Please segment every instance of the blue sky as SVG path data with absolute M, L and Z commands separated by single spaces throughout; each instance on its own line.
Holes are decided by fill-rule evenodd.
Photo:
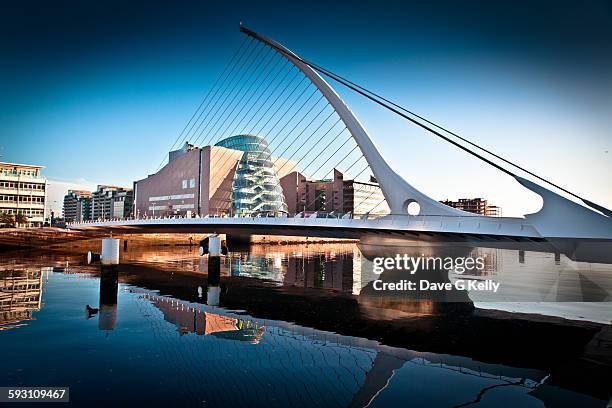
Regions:
M 44 164 L 50 181 L 88 185 L 99 183 L 128 185 L 154 171 L 212 83 L 243 38 L 238 29 L 239 20 L 251 28 L 277 40 L 306 57 L 396 101 L 598 203 L 612 208 L 612 41 L 612 12 L 609 2 L 568 3 L 542 2 L 532 5 L 515 5 L 511 2 L 439 2 L 437 6 L 379 1 L 361 4 L 269 3 L 236 2 L 229 8 L 221 2 L 178 3 L 166 2 L 85 4 L 76 1 L 52 6 L 34 2 L 19 6 L 6 6 L 0 18 L 0 147 L 3 161 Z M 504 215 L 518 215 L 538 209 L 539 201 L 509 177 L 333 83 L 369 131 L 373 139 L 392 166 L 411 183 L 436 199 L 483 196 L 504 208 Z

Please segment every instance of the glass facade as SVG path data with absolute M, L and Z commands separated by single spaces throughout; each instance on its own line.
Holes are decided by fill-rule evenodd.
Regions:
M 265 138 L 254 135 L 235 135 L 220 141 L 215 145 L 244 152 L 238 165 L 232 185 L 232 213 L 242 216 L 261 215 L 280 215 L 288 212 L 283 193 L 274 165 L 269 147 Z

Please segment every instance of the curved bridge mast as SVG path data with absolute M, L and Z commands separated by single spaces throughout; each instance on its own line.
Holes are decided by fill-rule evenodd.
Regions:
M 443 204 L 427 196 L 412 186 L 393 170 L 382 157 L 363 126 L 336 92 L 316 71 L 306 64 L 294 53 L 279 43 L 261 35 L 241 25 L 240 31 L 269 46 L 287 59 L 294 65 L 314 84 L 335 110 L 344 123 L 361 150 L 380 186 L 389 207 L 392 215 L 407 215 L 407 205 L 411 202 L 417 202 L 420 207 L 420 215 L 476 216 L 475 214 L 458 210 Z
M 407 206 L 412 202 L 417 202 L 420 207 L 420 215 L 428 215 L 470 217 L 481 217 L 481 216 L 449 207 L 433 199 L 416 189 L 394 171 L 382 157 L 363 126 L 336 92 L 316 71 L 296 54 L 279 43 L 244 27 L 241 22 L 240 30 L 247 35 L 269 46 L 291 62 L 295 66 L 314 84 L 335 110 L 344 123 L 359 147 L 379 183 L 392 215 L 408 215 Z M 541 236 L 554 237 L 597 238 L 612 239 L 612 219 L 609 210 L 584 200 L 586 204 L 598 210 L 604 215 L 576 203 L 537 184 L 509 172 L 505 171 L 524 187 L 539 195 L 543 200 L 543 206 L 538 212 L 524 216 L 537 229 Z M 500 221 L 511 220 L 507 218 L 499 218 Z

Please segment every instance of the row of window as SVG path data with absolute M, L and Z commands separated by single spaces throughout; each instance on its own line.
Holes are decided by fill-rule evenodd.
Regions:
M 26 203 L 43 204 L 45 200 L 45 197 L 38 196 L 10 195 L 0 194 L 0 202 L 15 202 L 18 200 L 19 202 Z
M 28 217 L 43 217 L 44 213 L 45 212 L 41 209 L 18 209 L 20 210 L 14 209 L 0 209 L 0 213 L 3 213 L 13 215 L 17 214 L 17 212 L 24 215 Z
M 45 184 L 32 183 L 28 183 L 18 182 L 20 183 L 13 182 L 4 181 L 0 182 L 0 188 L 11 189 L 15 189 L 17 188 L 22 189 L 33 190 L 44 191 L 45 189 Z
M 38 171 L 36 170 L 27 170 L 19 169 L 21 170 L 9 169 L 2 169 L 0 172 L 1 174 L 11 176 L 15 176 L 20 175 L 34 177 L 38 175 Z

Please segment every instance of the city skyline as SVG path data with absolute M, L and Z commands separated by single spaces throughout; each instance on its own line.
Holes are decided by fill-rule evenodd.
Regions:
M 5 48 L 6 62 L 0 69 L 17 74 L 0 97 L 3 134 L 9 136 L 1 142 L 3 161 L 44 164 L 50 183 L 68 183 L 77 188 L 99 184 L 127 185 L 154 172 L 203 96 L 239 44 L 238 21 L 243 21 L 310 59 L 380 93 L 574 191 L 604 206 L 612 207 L 612 192 L 605 175 L 612 174 L 609 91 L 612 85 L 610 45 L 605 43 L 609 6 L 592 2 L 573 17 L 563 5 L 553 9 L 543 3 L 534 8 L 504 4 L 489 6 L 470 2 L 462 12 L 448 8 L 441 15 L 427 6 L 387 6 L 376 17 L 376 32 L 354 29 L 365 25 L 371 5 L 351 8 L 343 20 L 336 20 L 340 10 L 333 8 L 319 18 L 316 32 L 310 30 L 316 13 L 307 10 L 303 20 L 279 18 L 293 15 L 295 6 L 285 6 L 271 16 L 245 5 L 232 10 L 193 7 L 193 17 L 176 10 L 165 16 L 163 6 L 150 7 L 140 18 L 131 4 L 104 24 L 105 8 L 88 25 L 80 18 L 62 34 L 49 32 L 52 23 L 47 23 Z M 391 166 L 409 182 L 437 200 L 481 196 L 504 208 L 504 215 L 520 215 L 538 209 L 538 200 L 512 179 L 445 144 L 330 81 L 360 119 Z M 74 5 L 67 17 L 83 17 L 87 7 Z M 406 149 L 419 151 L 413 163 L 403 161 Z M 563 28 L 553 25 L 554 18 L 568 22 Z M 538 21 L 545 23 L 538 31 L 528 24 Z M 20 18 L 35 18 L 13 9 Z M 57 11 L 49 10 L 51 17 L 62 18 Z M 14 29 L 18 19 L 4 29 Z M 51 34 L 45 42 L 39 36 Z

